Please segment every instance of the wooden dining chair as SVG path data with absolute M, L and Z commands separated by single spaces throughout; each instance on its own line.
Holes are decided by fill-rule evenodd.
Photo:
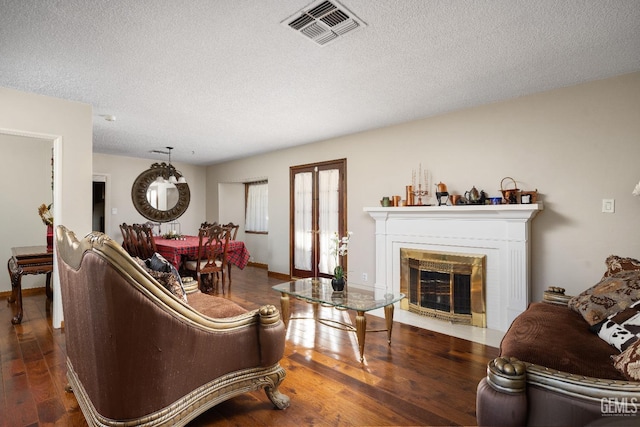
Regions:
M 225 269 L 227 268 L 228 242 L 229 244 L 228 232 L 222 226 L 216 225 L 214 226 L 201 228 L 199 231 L 199 245 L 196 259 L 186 261 L 185 265 L 185 269 L 195 272 L 198 284 L 202 292 L 206 292 L 210 289 L 204 286 L 203 280 L 203 276 L 208 277 L 211 290 L 220 281 L 218 276 L 221 276 L 223 295 L 225 284 Z
M 133 235 L 135 232 L 132 225 L 124 223 L 119 226 L 123 237 L 123 241 L 122 245 L 126 252 L 133 257 L 138 257 L 138 250 L 137 239 Z
M 149 224 L 145 223 L 146 224 L 134 224 L 133 228 L 137 242 L 138 253 L 138 257 L 142 259 L 148 259 L 152 257 L 157 251 L 152 228 Z
M 227 232 L 230 240 L 236 240 L 238 231 L 239 229 L 239 225 L 234 224 L 233 222 L 229 222 L 228 224 L 224 224 L 223 227 Z M 227 273 L 229 284 L 229 288 L 231 285 L 231 269 L 232 265 L 229 261 L 227 264 Z

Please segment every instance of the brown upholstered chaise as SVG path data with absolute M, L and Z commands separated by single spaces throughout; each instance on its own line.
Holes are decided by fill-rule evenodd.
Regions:
M 503 338 L 500 349 L 500 356 L 487 364 L 487 376 L 478 384 L 476 411 L 478 426 L 520 426 L 529 425 L 552 426 L 571 426 L 586 425 L 592 422 L 617 421 L 614 419 L 602 420 L 611 416 L 625 416 L 622 421 L 640 422 L 640 382 L 625 380 L 624 376 L 614 368 L 611 356 L 620 352 L 591 332 L 588 325 L 579 313 L 569 309 L 566 304 L 569 298 L 561 291 L 545 291 L 545 301 L 531 304 L 527 310 L 516 318 Z M 632 418 L 632 413 L 622 414 L 623 410 L 631 411 L 635 409 L 639 412 Z
M 188 294 L 188 305 L 174 296 L 154 279 L 114 241 L 102 233 L 89 234 L 81 241 L 62 225 L 57 230 L 57 256 L 64 316 L 68 380 L 89 425 L 183 425 L 216 404 L 242 393 L 263 388 L 276 408 L 285 409 L 289 404 L 289 398 L 277 390 L 286 373 L 279 363 L 284 351 L 285 330 L 277 308 L 268 305 L 249 312 L 227 299 L 199 293 Z

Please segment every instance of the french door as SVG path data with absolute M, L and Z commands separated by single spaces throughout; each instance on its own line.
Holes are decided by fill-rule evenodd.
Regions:
M 346 158 L 326 162 L 290 167 L 290 195 L 291 277 L 330 277 L 336 264 L 333 239 L 336 232 L 343 237 L 346 233 Z M 341 263 L 347 272 L 346 258 Z

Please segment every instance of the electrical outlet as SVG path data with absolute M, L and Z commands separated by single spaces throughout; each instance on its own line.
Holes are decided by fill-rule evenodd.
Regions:
M 602 202 L 602 212 L 605 213 L 614 213 L 615 211 L 615 200 L 613 199 L 603 199 Z
M 368 281 L 368 277 L 367 273 L 362 273 L 362 278 L 363 282 L 367 282 Z

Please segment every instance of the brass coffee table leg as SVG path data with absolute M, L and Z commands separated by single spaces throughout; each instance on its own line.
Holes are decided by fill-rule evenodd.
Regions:
M 388 337 L 388 343 L 390 346 L 391 342 L 391 338 L 393 322 L 394 310 L 394 304 L 390 304 L 386 306 L 385 305 L 384 309 L 386 325 Z
M 356 320 L 356 333 L 359 346 L 360 356 L 360 362 L 362 362 L 364 358 L 363 356 L 364 352 L 364 348 L 366 331 L 366 318 L 364 315 L 364 311 L 357 311 Z
M 281 293 L 281 299 L 280 297 L 281 307 L 281 312 L 283 323 L 284 321 L 285 328 L 288 328 L 288 325 L 290 317 L 290 302 L 289 295 L 286 293 Z

